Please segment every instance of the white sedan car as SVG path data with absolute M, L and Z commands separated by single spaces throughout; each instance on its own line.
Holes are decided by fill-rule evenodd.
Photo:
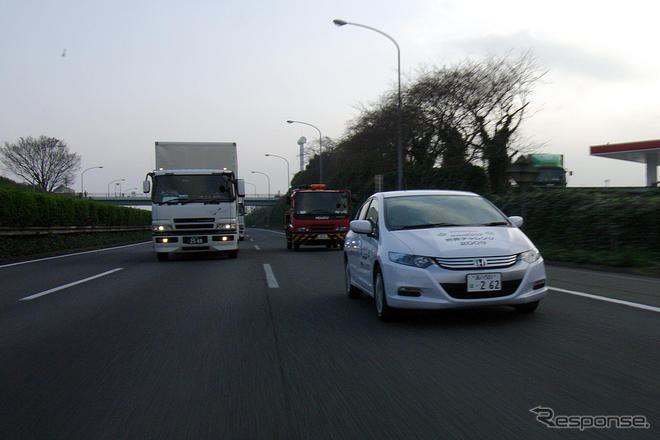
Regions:
M 533 312 L 547 292 L 544 262 L 538 250 L 519 228 L 522 224 L 522 217 L 507 217 L 489 201 L 474 193 L 458 191 L 417 190 L 375 193 L 364 203 L 350 224 L 350 230 L 345 239 L 344 254 L 346 293 L 355 298 L 362 291 L 374 297 L 378 316 L 384 321 L 392 318 L 396 309 L 434 309 L 502 305 L 509 305 L 522 312 Z

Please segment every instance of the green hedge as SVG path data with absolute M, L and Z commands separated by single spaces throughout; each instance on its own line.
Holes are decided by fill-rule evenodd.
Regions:
M 645 264 L 657 264 L 660 259 L 660 191 L 627 192 L 617 191 L 606 192 L 568 189 L 564 190 L 538 190 L 527 193 L 512 192 L 504 196 L 489 196 L 490 200 L 508 215 L 520 215 L 524 217 L 523 230 L 540 249 L 546 258 L 562 261 L 593 262 L 623 266 L 637 266 Z
M 113 206 L 90 200 L 84 200 L 51 194 L 27 191 L 3 184 L 0 188 L 0 227 L 41 227 L 64 226 L 140 226 L 149 224 L 151 215 L 149 211 L 131 208 Z

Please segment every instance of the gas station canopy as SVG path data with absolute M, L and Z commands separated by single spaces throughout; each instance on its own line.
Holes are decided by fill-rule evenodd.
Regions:
M 657 185 L 657 167 L 659 163 L 660 153 L 660 140 L 654 140 L 650 141 L 646 141 L 595 146 L 590 146 L 590 155 L 642 163 L 646 163 L 646 183 L 648 187 L 653 187 Z

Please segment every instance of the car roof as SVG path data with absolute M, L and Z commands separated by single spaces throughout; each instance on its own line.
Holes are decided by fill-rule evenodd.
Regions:
M 478 197 L 479 195 L 475 193 L 471 192 L 464 191 L 446 190 L 406 190 L 402 191 L 392 191 L 382 192 L 374 194 L 374 196 L 382 196 L 383 198 L 387 198 L 409 196 L 423 196 L 428 195 L 451 196 L 455 196 L 459 195 L 464 196 L 474 196 Z

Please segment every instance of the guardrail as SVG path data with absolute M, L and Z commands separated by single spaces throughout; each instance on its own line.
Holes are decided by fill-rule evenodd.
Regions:
M 121 232 L 146 231 L 150 229 L 150 226 L 147 225 L 143 226 L 78 226 L 46 227 L 28 227 L 18 228 L 0 227 L 0 236 L 8 237 L 31 236 L 63 234 L 91 233 L 108 232 Z

